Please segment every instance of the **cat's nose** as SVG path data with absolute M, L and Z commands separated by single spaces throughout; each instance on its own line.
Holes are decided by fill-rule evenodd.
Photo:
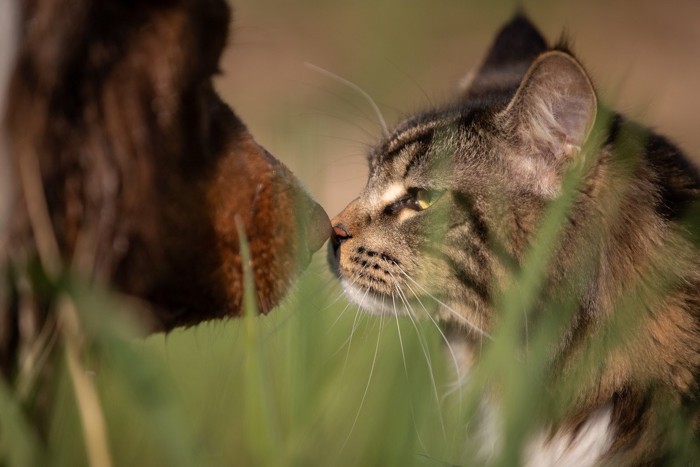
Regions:
M 331 234 L 331 238 L 334 251 L 336 253 L 342 242 L 352 237 L 347 228 L 341 223 L 334 223 Z

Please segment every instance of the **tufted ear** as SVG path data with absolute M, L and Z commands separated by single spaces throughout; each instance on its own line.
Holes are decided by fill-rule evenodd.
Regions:
M 515 95 L 501 115 L 520 143 L 525 144 L 527 152 L 554 157 L 556 161 L 571 157 L 577 152 L 587 139 L 596 117 L 597 101 L 593 87 L 586 73 L 576 59 L 567 53 L 559 51 L 550 51 L 539 56 L 529 69 Z
M 503 26 L 497 35 L 486 57 L 482 63 L 476 70 L 469 73 L 461 85 L 463 97 L 467 99 L 483 95 L 501 92 L 507 92 L 514 93 L 528 69 L 536 57 L 547 50 L 547 43 L 538 30 L 524 14 L 518 12 L 510 21 Z

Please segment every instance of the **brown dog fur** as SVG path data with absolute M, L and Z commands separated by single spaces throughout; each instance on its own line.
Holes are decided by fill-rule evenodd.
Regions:
M 53 308 L 53 296 L 40 293 L 35 265 L 51 284 L 63 277 L 81 277 L 143 300 L 148 304 L 141 318 L 153 329 L 168 329 L 241 313 L 243 279 L 239 232 L 242 227 L 249 244 L 259 309 L 266 314 L 283 297 L 292 281 L 331 230 L 325 213 L 302 189 L 290 171 L 258 145 L 232 110 L 218 96 L 211 81 L 228 38 L 230 11 L 224 0 L 150 0 L 138 2 L 104 2 L 96 0 L 28 0 L 20 2 L 18 46 L 4 121 L 13 185 L 10 226 L 0 237 L 4 245 L 0 266 L 6 277 L 0 299 L 0 365 L 8 377 L 18 370 L 18 350 L 36 339 Z

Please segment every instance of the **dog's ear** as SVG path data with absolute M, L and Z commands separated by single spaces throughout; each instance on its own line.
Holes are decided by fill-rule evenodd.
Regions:
M 539 31 L 525 15 L 519 12 L 507 23 L 503 26 L 497 35 L 485 59 L 479 67 L 468 74 L 461 84 L 461 93 L 465 99 L 491 94 L 515 91 L 535 58 L 547 50 L 547 43 Z

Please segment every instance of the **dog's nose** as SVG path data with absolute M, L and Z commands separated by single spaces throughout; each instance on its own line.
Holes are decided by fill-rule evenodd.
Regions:
M 305 212 L 306 222 L 305 230 L 306 236 L 306 245 L 310 255 L 319 250 L 328 238 L 331 232 L 331 225 L 330 220 L 324 209 L 317 203 L 309 198 L 305 207 L 306 213 Z

